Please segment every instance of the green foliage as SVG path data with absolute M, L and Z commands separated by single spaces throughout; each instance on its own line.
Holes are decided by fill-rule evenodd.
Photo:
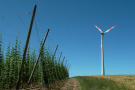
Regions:
M 2 48 L 2 40 L 0 36 L 0 81 L 4 81 L 4 82 L 2 82 L 0 83 L 0 87 L 4 88 L 2 87 L 4 87 L 4 83 L 5 83 L 4 78 L 6 78 L 4 76 L 5 72 L 4 74 L 5 67 L 4 66 L 5 62 L 4 64 L 4 58 Z
M 6 56 L 5 69 L 5 80 L 6 78 L 5 83 L 6 84 L 5 87 L 6 85 L 9 89 L 10 83 L 9 84 L 10 80 L 10 64 L 11 60 L 10 51 L 10 44 L 7 48 Z
M 6 52 L 5 59 L 2 49 L 2 41 L 0 38 L 0 89 L 10 89 L 16 86 L 16 83 L 18 79 L 18 75 L 20 70 L 22 58 L 22 53 L 20 48 L 20 44 L 21 44 L 18 40 L 18 38 L 16 38 L 15 45 L 11 47 L 10 45 L 7 46 L 7 50 Z M 40 59 L 37 65 L 36 69 L 32 78 L 31 83 L 41 83 L 44 85 L 42 86 L 47 86 L 56 82 L 57 81 L 67 78 L 68 78 L 68 72 L 67 68 L 63 63 L 57 62 L 56 58 L 55 56 L 53 60 L 52 57 L 52 55 L 49 50 L 47 50 L 44 46 L 42 49 L 41 47 Z M 35 49 L 34 51 L 30 52 L 30 46 L 28 46 L 28 47 L 25 59 L 24 67 L 22 75 L 22 79 L 21 83 L 22 87 L 26 84 L 27 84 L 29 78 L 34 66 L 37 59 L 38 54 L 37 56 Z M 42 42 L 41 43 L 42 45 Z

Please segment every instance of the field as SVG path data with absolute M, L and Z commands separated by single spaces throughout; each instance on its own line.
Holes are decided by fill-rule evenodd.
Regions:
M 80 76 L 74 77 L 69 79 L 56 89 L 53 90 L 135 90 L 135 75 L 110 75 L 108 76 Z
M 41 90 L 45 88 L 51 89 L 51 90 L 56 88 L 56 90 L 135 90 L 135 75 L 118 75 L 98 76 L 79 76 L 68 79 L 69 77 L 69 69 L 64 61 L 65 58 L 63 58 L 63 61 L 60 61 L 60 56 L 58 61 L 56 57 L 51 53 L 51 52 L 44 47 L 40 50 L 43 51 L 39 54 L 41 54 L 39 62 L 35 72 L 31 81 L 31 85 L 28 87 L 27 88 L 27 83 L 37 57 L 35 49 L 34 51 L 30 51 L 30 45 L 29 47 L 26 56 L 26 61 L 25 61 L 23 73 L 21 83 L 20 90 L 28 89 L 29 90 L 34 89 L 38 90 L 37 89 Z M 2 47 L 2 40 L 0 40 L 0 90 L 3 89 L 15 89 L 17 80 L 18 80 L 18 76 L 21 64 L 22 54 L 21 50 L 20 49 L 20 43 L 17 38 L 14 46 L 7 46 L 7 51 L 4 52 L 6 52 L 5 55 L 4 55 Z
M 80 85 L 81 89 L 82 90 L 135 90 L 135 75 L 110 75 L 108 76 L 81 76 L 75 77 L 78 81 Z

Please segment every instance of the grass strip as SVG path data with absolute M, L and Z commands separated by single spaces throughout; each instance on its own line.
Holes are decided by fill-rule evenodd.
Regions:
M 107 79 L 93 77 L 91 76 L 92 77 L 88 76 L 77 76 L 79 77 L 75 77 L 78 81 L 80 85 L 81 89 L 82 90 L 130 90 L 125 86 L 124 85 L 124 84 L 117 83 L 111 80 Z

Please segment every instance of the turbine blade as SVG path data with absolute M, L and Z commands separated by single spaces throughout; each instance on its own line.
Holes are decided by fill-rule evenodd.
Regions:
M 116 28 L 116 25 L 112 27 L 103 33 L 106 33 L 113 29 L 115 26 Z
M 101 32 L 103 31 L 98 27 L 95 25 L 96 28 Z

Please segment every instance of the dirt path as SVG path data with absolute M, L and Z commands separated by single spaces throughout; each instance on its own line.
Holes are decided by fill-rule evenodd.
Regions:
M 75 78 L 70 78 L 72 79 L 68 79 L 63 85 L 61 89 L 50 89 L 53 90 L 81 90 L 78 82 Z M 20 89 L 21 90 L 49 90 L 42 87 L 44 86 L 40 85 L 35 85 L 33 86 L 28 87 L 30 88 Z M 13 88 L 13 90 L 14 90 L 14 89 Z
M 62 90 L 81 90 L 78 82 L 75 78 L 72 78 L 68 80 L 61 89 Z

